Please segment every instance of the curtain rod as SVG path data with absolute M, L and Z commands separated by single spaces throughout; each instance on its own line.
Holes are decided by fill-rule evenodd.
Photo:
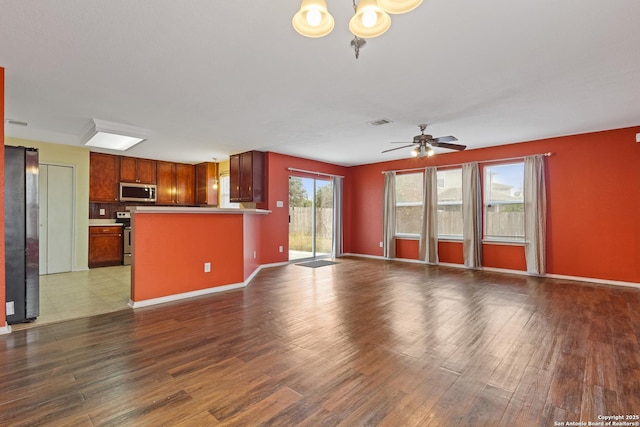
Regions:
M 331 174 L 319 172 L 317 171 L 311 171 L 300 169 L 289 167 L 288 170 L 298 172 L 312 174 L 317 175 L 321 175 L 331 177 L 339 177 L 344 178 L 344 176 Z
M 500 162 L 514 160 L 521 160 L 528 156 L 537 155 L 532 153 L 532 155 L 512 157 L 506 158 L 478 161 L 478 163 L 487 163 Z M 405 172 L 412 171 L 423 170 L 431 166 L 425 166 L 417 168 L 403 169 L 387 171 L 381 171 L 382 174 L 389 172 Z M 459 163 L 455 164 L 451 164 L 434 166 L 437 168 L 453 167 L 457 166 L 461 166 L 465 163 Z M 548 152 L 539 154 L 537 154 L 547 157 L 551 156 L 554 153 Z M 466 163 L 472 163 L 471 161 Z

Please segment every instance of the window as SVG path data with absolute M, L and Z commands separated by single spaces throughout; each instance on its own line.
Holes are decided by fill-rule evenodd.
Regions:
M 239 203 L 230 203 L 230 179 L 229 175 L 220 177 L 220 208 L 239 208 Z
M 396 177 L 396 235 L 419 235 L 421 231 L 422 214 L 423 206 L 423 173 L 411 173 L 407 174 L 398 174 Z
M 524 199 L 523 192 L 524 170 L 524 162 L 499 165 L 485 166 L 484 171 L 484 235 L 487 240 L 501 240 L 524 241 Z
M 438 237 L 443 238 L 454 238 L 458 239 L 462 237 L 463 231 L 462 202 L 462 168 L 452 169 L 437 171 L 438 191 L 437 222 L 438 220 Z

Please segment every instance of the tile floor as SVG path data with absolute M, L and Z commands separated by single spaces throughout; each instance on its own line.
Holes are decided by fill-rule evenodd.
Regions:
M 116 266 L 110 267 L 97 268 L 86 271 L 73 272 L 45 275 L 40 275 L 40 315 L 34 322 L 30 323 L 11 325 L 13 330 L 25 329 L 50 323 L 125 309 L 129 309 L 127 304 L 130 297 L 130 266 Z

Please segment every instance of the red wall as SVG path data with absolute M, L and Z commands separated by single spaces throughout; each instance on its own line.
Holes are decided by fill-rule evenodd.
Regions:
M 484 162 L 498 159 L 550 152 L 552 156 L 546 158 L 548 212 L 547 231 L 547 273 L 591 278 L 635 282 L 640 282 L 640 175 L 640 144 L 635 142 L 635 135 L 640 132 L 640 127 L 629 128 L 562 137 L 437 155 L 431 158 L 401 160 L 360 166 L 351 168 L 350 175 L 355 191 L 351 206 L 350 231 L 351 251 L 359 254 L 383 255 L 379 243 L 382 239 L 382 213 L 383 171 L 419 167 L 464 163 L 474 161 Z M 491 245 L 484 244 L 484 265 L 497 268 L 525 270 L 523 246 Z M 439 255 L 441 262 L 462 263 L 462 244 L 454 242 L 440 242 Z M 400 256 L 408 258 L 417 258 L 417 244 L 399 242 Z
M 5 267 L 5 245 L 4 206 L 5 195 L 4 176 L 4 148 L 0 152 L 0 327 L 4 327 L 6 316 Z M 0 67 L 0 138 L 1 146 L 4 147 L 4 68 Z
M 291 173 L 287 168 L 294 168 L 316 172 L 345 176 L 344 183 L 344 231 L 345 239 L 344 244 L 345 252 L 349 252 L 349 229 L 346 218 L 350 215 L 352 202 L 351 197 L 352 184 L 349 175 L 350 169 L 341 166 L 269 152 L 267 156 L 267 172 L 268 202 L 265 208 L 273 212 L 262 218 L 262 247 L 260 259 L 261 264 L 268 264 L 288 261 L 288 203 L 289 177 Z M 276 201 L 283 201 L 283 207 L 277 207 Z M 279 252 L 279 246 L 283 246 L 283 252 Z

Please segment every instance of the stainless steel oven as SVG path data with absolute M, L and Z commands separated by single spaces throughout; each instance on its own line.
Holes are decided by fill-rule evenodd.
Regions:
M 123 256 L 123 265 L 131 265 L 131 228 L 132 227 L 128 226 L 124 228 L 124 235 Z
M 131 249 L 131 215 L 129 211 L 120 211 L 116 213 L 116 222 L 123 224 L 124 237 L 123 242 L 123 265 L 131 265 L 131 258 L 132 254 Z

